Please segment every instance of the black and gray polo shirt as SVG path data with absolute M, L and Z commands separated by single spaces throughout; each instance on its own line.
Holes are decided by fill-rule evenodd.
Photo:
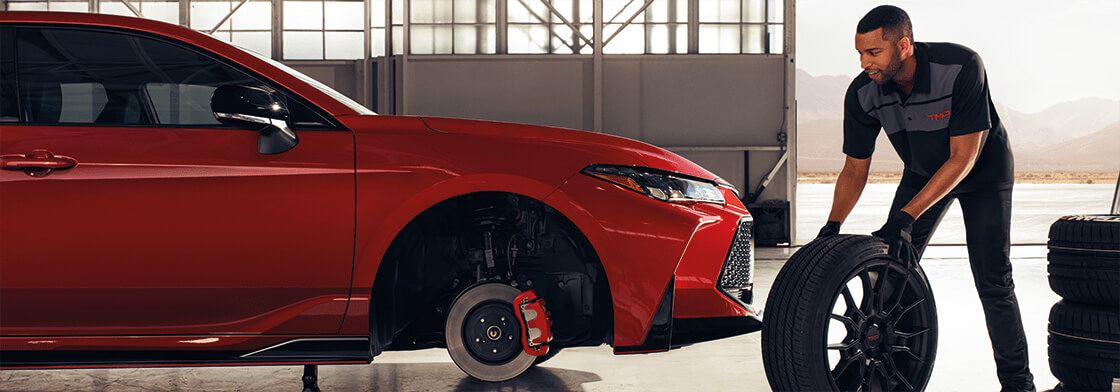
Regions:
M 864 73 L 855 78 L 847 90 L 845 104 L 843 152 L 853 158 L 864 159 L 872 155 L 879 130 L 883 129 L 906 166 L 901 185 L 921 188 L 949 158 L 949 137 L 988 130 L 978 160 L 966 178 L 955 188 L 954 193 L 985 189 L 1007 189 L 1013 185 L 1013 160 L 1006 133 L 991 101 L 983 62 L 977 54 L 964 46 L 948 43 L 914 43 L 917 65 L 914 88 L 909 97 L 903 96 L 892 83 L 878 85 Z

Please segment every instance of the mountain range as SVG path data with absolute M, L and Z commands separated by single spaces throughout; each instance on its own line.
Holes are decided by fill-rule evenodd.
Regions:
M 1023 113 L 996 102 L 996 109 L 1009 135 L 1018 171 L 1116 172 L 1120 167 L 1120 100 L 1086 98 L 1057 104 L 1037 113 Z M 799 68 L 796 79 L 799 170 L 805 172 L 840 171 L 844 156 L 838 147 L 842 145 L 843 96 L 852 78 L 845 76 L 813 76 Z M 888 152 L 876 154 L 872 166 L 872 171 L 902 171 L 902 164 L 882 133 L 875 150 Z

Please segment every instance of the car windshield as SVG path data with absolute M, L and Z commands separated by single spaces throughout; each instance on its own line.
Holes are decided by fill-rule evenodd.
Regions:
M 312 78 L 279 62 L 244 48 L 239 47 L 237 48 L 285 72 L 310 85 L 347 106 L 361 115 L 376 115 L 376 113 L 339 92 Z

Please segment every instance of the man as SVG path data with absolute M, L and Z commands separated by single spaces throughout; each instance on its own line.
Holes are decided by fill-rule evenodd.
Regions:
M 1026 341 L 1013 284 L 1009 252 L 1013 161 L 1007 136 L 990 98 L 984 66 L 978 54 L 955 43 L 914 43 L 911 22 L 905 11 L 894 6 L 880 6 L 867 13 L 859 22 L 855 41 L 864 72 L 853 80 L 845 95 L 843 151 L 847 156 L 836 186 L 829 221 L 820 232 L 821 237 L 835 234 L 862 194 L 868 177 L 871 158 L 879 130 L 883 128 L 906 167 L 892 203 L 890 215 L 883 227 L 872 234 L 888 241 L 891 254 L 907 262 L 917 262 L 950 203 L 959 199 L 964 216 L 969 260 L 984 312 L 997 366 L 997 374 L 1004 391 L 1034 391 L 1033 377 L 1029 370 Z

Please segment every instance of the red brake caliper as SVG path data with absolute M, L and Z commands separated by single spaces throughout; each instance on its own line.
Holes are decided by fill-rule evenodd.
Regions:
M 521 326 L 522 343 L 525 351 L 529 354 L 535 356 L 542 356 L 548 353 L 548 345 L 552 338 L 550 315 L 544 306 L 546 301 L 537 297 L 534 290 L 528 290 L 517 296 L 514 301 L 515 313 Z

